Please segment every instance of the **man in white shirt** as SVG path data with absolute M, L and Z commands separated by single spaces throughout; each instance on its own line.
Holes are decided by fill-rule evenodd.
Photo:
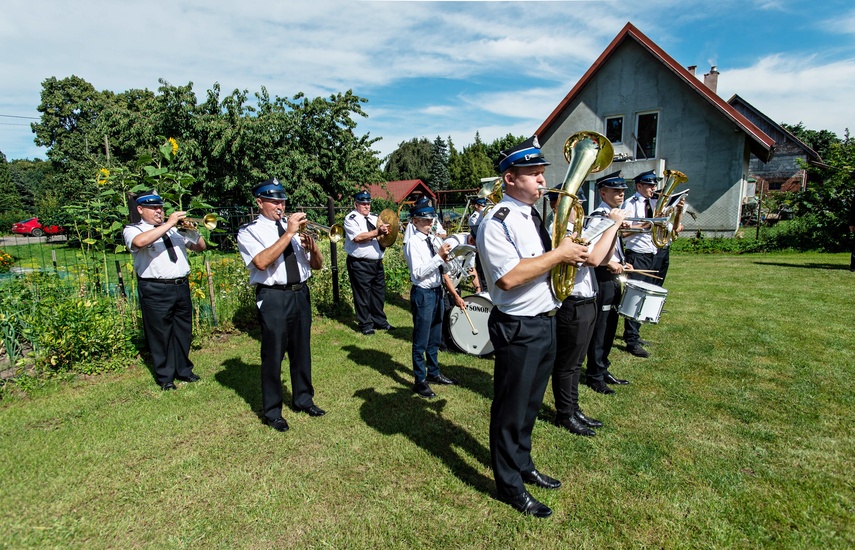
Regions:
M 366 191 L 360 191 L 354 195 L 354 209 L 345 218 L 344 226 L 346 237 L 344 247 L 347 254 L 346 266 L 353 294 L 355 311 L 359 330 L 363 335 L 373 335 L 376 329 L 392 330 L 384 311 L 385 295 L 385 273 L 383 265 L 385 250 L 378 241 L 380 236 L 388 234 L 390 230 L 389 225 L 382 223 L 376 215 L 370 212 L 370 194 Z
M 157 382 L 164 391 L 176 389 L 174 379 L 193 383 L 201 378 L 192 371 L 193 365 L 189 358 L 189 352 L 192 335 L 192 305 L 188 279 L 190 269 L 186 250 L 203 251 L 206 247 L 205 239 L 199 235 L 197 241 L 174 229 L 185 217 L 187 212 L 175 211 L 164 221 L 164 201 L 155 191 L 137 197 L 136 206 L 141 218 L 139 223 L 126 226 L 123 231 L 123 238 L 134 259 L 134 269 L 138 279 L 138 291 L 146 340 L 151 354 Z
M 435 394 L 428 383 L 447 385 L 453 385 L 457 383 L 454 379 L 444 376 L 440 371 L 438 363 L 438 352 L 441 340 L 444 308 L 443 299 L 444 270 L 451 247 L 450 243 L 444 243 L 430 234 L 436 213 L 432 207 L 428 205 L 410 210 L 411 224 L 416 229 L 403 248 L 410 274 L 412 284 L 410 297 L 413 326 L 412 360 L 415 380 L 413 391 L 423 398 L 433 398 Z
M 531 435 L 535 420 L 540 409 L 556 354 L 556 313 L 560 304 L 554 299 L 547 281 L 549 272 L 555 265 L 584 262 L 588 255 L 586 247 L 565 238 L 557 249 L 552 250 L 548 233 L 539 215 L 532 207 L 545 189 L 544 167 L 549 164 L 542 154 L 537 138 L 533 137 L 499 154 L 499 166 L 505 190 L 503 198 L 479 224 L 477 246 L 485 275 L 485 283 L 494 304 L 488 322 L 490 338 L 495 350 L 494 397 L 491 409 L 490 434 L 491 461 L 497 485 L 498 498 L 522 513 L 544 518 L 552 515 L 552 510 L 534 498 L 525 488 L 524 482 L 546 489 L 559 489 L 561 482 L 537 471 L 531 456 Z
M 622 244 L 622 238 L 618 236 L 611 256 L 605 263 L 593 268 L 598 285 L 597 302 L 597 318 L 588 351 L 585 375 L 585 383 L 596 392 L 607 395 L 616 393 L 609 385 L 627 385 L 628 381 L 616 378 L 609 371 L 610 362 L 609 357 L 615 336 L 619 318 L 618 309 L 622 297 L 621 283 L 618 276 L 626 270 L 632 270 L 632 265 L 627 263 Z M 627 187 L 624 178 L 620 176 L 620 171 L 597 180 L 597 191 L 602 201 L 597 208 L 592 212 L 592 216 L 609 217 L 614 210 L 619 210 L 624 200 L 624 192 Z
M 638 175 L 634 179 L 637 192 L 628 200 L 624 204 L 622 208 L 628 211 L 628 218 L 652 218 L 656 208 L 656 201 L 653 197 L 659 179 L 652 170 Z M 635 269 L 648 270 L 657 270 L 657 249 L 652 241 L 651 232 L 647 232 L 631 234 L 624 239 L 626 259 Z M 627 317 L 624 321 L 624 338 L 628 352 L 635 356 L 645 358 L 651 354 L 643 346 L 639 335 L 640 323 Z M 630 273 L 629 278 L 643 280 L 656 284 L 655 280 L 638 273 Z M 649 229 L 650 223 L 632 223 L 633 227 Z
M 240 254 L 248 268 L 250 284 L 255 287 L 258 316 L 261 326 L 261 365 L 262 411 L 265 422 L 274 429 L 283 433 L 290 428 L 282 415 L 283 398 L 281 376 L 281 365 L 286 352 L 289 358 L 292 393 L 292 407 L 313 417 L 323 416 L 326 412 L 314 404 L 310 344 L 312 313 L 308 283 L 312 270 L 322 269 L 323 258 L 317 244 L 310 235 L 298 233 L 306 220 L 305 213 L 284 214 L 287 197 L 284 189 L 275 177 L 253 187 L 252 192 L 260 212 L 259 218 L 239 228 L 237 238 Z

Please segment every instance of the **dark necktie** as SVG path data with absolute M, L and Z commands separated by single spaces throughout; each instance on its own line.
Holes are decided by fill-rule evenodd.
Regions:
M 654 217 L 653 216 L 653 210 L 651 204 L 650 199 L 645 199 L 645 217 L 650 218 Z
M 162 239 L 166 247 L 169 258 L 171 262 L 176 263 L 178 258 L 172 242 L 167 233 L 162 236 Z
M 536 208 L 532 207 L 531 210 L 531 216 L 543 245 L 544 251 L 548 251 L 552 250 L 552 245 L 550 237 Z
M 432 241 L 432 239 L 429 235 L 426 239 L 426 242 L 432 257 L 434 257 L 436 254 Z M 444 265 L 439 265 L 439 271 L 441 277 L 444 273 Z
M 293 248 L 293 243 L 289 242 L 288 247 L 284 250 L 283 255 L 285 262 L 287 282 L 286 284 L 296 284 L 301 282 L 299 266 Z M 280 237 L 286 233 L 286 231 L 280 223 L 277 223 L 278 232 Z

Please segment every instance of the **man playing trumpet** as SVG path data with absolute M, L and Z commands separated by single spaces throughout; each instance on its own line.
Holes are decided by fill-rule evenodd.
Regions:
M 237 237 L 240 253 L 249 270 L 250 285 L 255 286 L 258 316 L 261 326 L 261 376 L 263 416 L 266 423 L 277 431 L 284 432 L 290 428 L 282 415 L 282 400 L 281 365 L 286 351 L 289 358 L 292 393 L 292 408 L 313 417 L 323 416 L 326 412 L 314 404 L 313 397 L 310 342 L 312 315 L 309 291 L 307 284 L 313 270 L 322 269 L 323 257 L 313 237 L 299 232 L 307 221 L 304 213 L 295 213 L 285 218 L 284 213 L 287 196 L 279 181 L 273 178 L 253 187 L 252 192 L 261 213 L 256 220 L 239 228 Z
M 175 230 L 176 226 L 185 218 L 186 212 L 177 210 L 164 220 L 164 201 L 156 192 L 152 191 L 136 198 L 136 207 L 142 221 L 125 227 L 123 233 L 124 242 L 133 255 L 135 272 L 138 279 L 138 291 L 146 339 L 151 355 L 157 382 L 163 390 L 176 390 L 174 379 L 190 382 L 199 381 L 199 376 L 192 372 L 193 365 L 189 358 L 189 352 L 192 335 L 192 307 L 188 277 L 190 270 L 186 249 L 202 252 L 206 247 L 205 239 L 200 236 L 194 241 Z

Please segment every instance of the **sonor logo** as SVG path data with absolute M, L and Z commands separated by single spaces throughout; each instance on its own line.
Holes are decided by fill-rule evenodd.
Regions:
M 467 303 L 467 310 L 469 311 L 481 313 L 490 313 L 491 309 L 490 309 L 486 307 L 469 303 Z

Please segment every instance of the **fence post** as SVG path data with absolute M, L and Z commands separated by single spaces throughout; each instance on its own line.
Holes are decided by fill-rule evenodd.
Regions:
M 214 288 L 212 274 L 210 265 L 210 261 L 207 258 L 205 261 L 205 266 L 207 277 L 209 296 L 213 320 L 213 326 L 217 328 L 218 324 L 216 311 L 215 300 Z
M 56 251 L 52 249 L 51 252 L 53 268 L 55 273 L 58 273 L 56 255 Z
M 123 275 L 121 269 L 120 261 L 115 259 L 115 265 L 117 273 L 118 279 L 118 286 L 120 291 L 123 298 L 127 298 L 127 296 L 124 284 Z
M 337 259 L 337 244 L 330 240 L 330 256 L 332 281 L 333 301 L 335 304 L 339 304 L 339 273 Z M 334 201 L 332 197 L 328 195 L 327 200 L 327 204 L 328 226 L 331 227 L 335 222 L 335 214 Z

